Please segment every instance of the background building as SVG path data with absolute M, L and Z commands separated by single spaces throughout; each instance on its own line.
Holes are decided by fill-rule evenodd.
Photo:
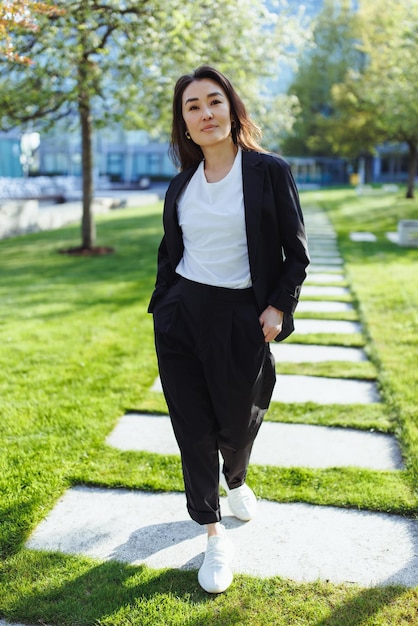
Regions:
M 0 133 L 0 177 L 18 177 L 22 176 L 23 172 L 20 160 L 21 151 L 20 148 L 20 132 L 16 130 L 8 133 Z
M 93 138 L 94 164 L 94 182 L 96 188 L 115 187 L 135 188 L 143 186 L 146 179 L 153 181 L 168 180 L 177 172 L 168 156 L 168 143 L 152 141 L 145 131 L 126 131 L 120 127 L 99 129 L 95 131 Z M 66 131 L 57 126 L 53 131 L 41 135 L 39 145 L 28 151 L 28 135 L 33 134 L 30 129 L 23 132 L 16 130 L 0 134 L 0 178 L 17 178 L 23 176 L 58 176 L 81 177 L 81 150 L 79 133 Z M 285 154 L 286 158 L 290 161 L 297 183 L 307 185 L 322 185 L 343 184 L 349 182 L 350 164 L 344 159 L 320 157 L 295 157 Z M 407 148 L 401 145 L 385 145 L 378 148 L 376 155 L 365 158 L 360 168 L 368 182 L 382 183 L 393 182 L 405 182 L 407 178 Z M 303 4 L 307 15 L 314 18 L 323 8 L 323 0 L 306 0 Z M 271 85 L 275 89 L 286 90 L 292 79 L 292 70 L 284 67 L 280 77 L 280 85 Z M 301 3 L 289 0 L 288 5 L 297 12 L 300 8 Z
M 164 142 L 155 142 L 151 140 L 145 131 L 126 131 L 121 128 L 114 129 L 100 129 L 95 131 L 93 139 L 94 161 L 94 175 L 96 183 L 132 186 L 137 186 L 145 177 L 154 180 L 170 179 L 176 172 L 168 156 L 168 144 Z M 41 175 L 58 175 L 81 176 L 81 151 L 80 138 L 78 134 L 62 133 L 51 133 L 41 139 L 37 164 L 37 173 Z

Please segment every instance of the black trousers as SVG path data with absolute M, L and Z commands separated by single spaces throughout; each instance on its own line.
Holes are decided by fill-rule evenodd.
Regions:
M 219 450 L 223 458 L 223 472 L 229 488 L 239 487 L 245 482 L 252 446 L 270 401 L 276 378 L 274 360 L 261 328 L 252 288 L 241 290 L 204 285 L 181 278 L 157 303 L 154 310 L 154 329 L 160 376 L 176 439 L 180 448 L 188 512 L 192 519 L 201 524 L 213 523 L 221 520 L 219 501 Z

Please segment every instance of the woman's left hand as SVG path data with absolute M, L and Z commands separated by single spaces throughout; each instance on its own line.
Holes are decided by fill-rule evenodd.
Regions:
M 282 330 L 282 326 L 284 313 L 281 311 L 269 305 L 262 313 L 259 318 L 260 323 L 264 334 L 265 340 L 267 342 L 273 341 Z

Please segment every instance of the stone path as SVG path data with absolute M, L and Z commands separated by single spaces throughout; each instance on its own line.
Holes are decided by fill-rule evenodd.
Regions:
M 12 199 L 0 199 L 0 239 L 28 233 L 56 229 L 69 224 L 78 223 L 82 216 L 82 200 L 75 200 L 59 204 L 46 204 L 40 203 L 36 200 Z M 158 201 L 159 195 L 150 191 L 119 191 L 115 193 L 108 190 L 104 196 L 94 196 L 92 208 L 95 215 L 109 212 L 112 208 L 144 205 Z
M 251 460 L 253 464 L 287 467 L 298 466 L 323 468 L 334 467 L 354 466 L 380 470 L 398 469 L 402 467 L 402 460 L 398 445 L 392 436 L 351 429 L 323 427 L 300 424 L 277 423 L 265 421 L 254 444 Z M 107 440 L 107 444 L 122 450 L 146 451 L 164 454 L 179 454 L 169 418 L 165 416 L 132 413 L 123 416 Z
M 349 362 L 358 362 L 368 360 L 363 349 L 359 348 L 328 346 L 324 346 L 301 344 L 280 342 L 271 345 L 271 350 L 278 362 L 291 362 L 295 363 L 308 362 L 336 361 Z
M 257 517 L 249 523 L 241 523 L 229 513 L 227 500 L 223 498 L 221 504 L 224 514 L 223 522 L 238 549 L 234 561 L 234 571 L 262 577 L 280 575 L 300 581 L 330 580 L 334 582 L 358 583 L 364 586 L 395 583 L 413 586 L 417 584 L 418 570 L 418 556 L 414 555 L 418 540 L 418 529 L 414 521 L 383 514 L 301 504 L 280 504 L 261 500 Z M 97 559 L 114 559 L 133 564 L 146 564 L 152 568 L 171 567 L 181 569 L 197 569 L 201 564 L 206 542 L 205 536 L 199 526 L 190 520 L 184 513 L 184 494 L 174 493 L 153 494 L 122 490 L 76 487 L 67 492 L 49 518 L 47 524 L 41 525 L 29 544 L 30 548 L 68 553 L 81 553 Z
M 375 382 L 310 376 L 286 375 L 280 375 L 273 391 L 272 400 L 278 402 L 290 403 L 295 402 L 314 402 L 320 404 L 346 404 L 376 402 L 380 401 Z M 161 380 L 158 377 L 151 390 L 157 392 L 162 392 Z
M 280 575 L 299 581 L 329 580 L 336 583 L 345 582 L 371 586 L 395 583 L 410 586 L 418 585 L 418 528 L 415 520 L 371 512 L 301 504 L 283 504 L 260 500 L 258 517 L 246 524 L 231 516 L 226 499 L 222 498 L 223 521 L 238 548 L 233 567 L 235 571 L 260 576 Z M 152 567 L 199 568 L 205 547 L 205 532 L 187 517 L 184 493 L 145 493 L 136 491 L 74 487 L 66 492 L 49 516 L 40 524 L 27 543 L 28 548 L 83 554 L 102 559 L 116 559 L 134 564 L 145 563 Z M 402 468 L 402 459 L 396 439 L 392 436 L 349 429 L 274 423 L 265 421 L 255 444 L 251 463 L 284 467 L 297 466 L 319 468 L 350 466 L 395 471 Z M 308 333 L 359 334 L 362 327 L 356 322 L 309 319 L 309 313 L 352 311 L 349 289 L 344 281 L 343 264 L 338 252 L 335 235 L 325 215 L 319 210 L 309 209 L 306 214 L 312 261 L 299 309 L 305 319 L 296 319 L 296 339 Z M 375 403 L 380 401 L 375 382 L 279 374 L 274 400 L 291 404 L 310 401 L 325 404 L 331 402 L 343 405 Z M 131 413 L 122 417 L 107 441 L 108 445 L 124 450 L 142 450 L 163 454 L 178 454 L 168 417 Z M 271 345 L 278 363 L 334 361 L 347 362 L 365 361 L 367 357 L 363 349 L 332 346 L 304 345 L 300 342 Z M 152 388 L 155 393 L 162 393 L 158 379 Z

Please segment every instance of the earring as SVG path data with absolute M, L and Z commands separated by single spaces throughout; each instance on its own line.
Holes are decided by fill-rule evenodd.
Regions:
M 190 134 L 188 130 L 186 130 L 185 133 L 185 135 L 187 139 L 191 139 L 191 138 Z

